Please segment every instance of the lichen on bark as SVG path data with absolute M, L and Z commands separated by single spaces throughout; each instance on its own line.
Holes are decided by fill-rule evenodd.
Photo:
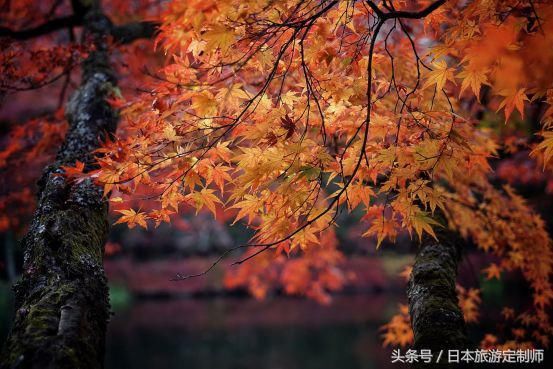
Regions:
M 72 165 L 78 160 L 86 164 L 87 171 L 94 167 L 93 151 L 98 148 L 105 134 L 114 131 L 117 123 L 117 114 L 107 101 L 116 81 L 109 66 L 107 37 L 110 31 L 111 23 L 102 13 L 97 1 L 83 1 L 79 10 L 84 12 L 84 36 L 95 45 L 84 63 L 81 85 L 73 95 L 67 105 L 66 114 L 70 127 L 64 142 L 54 162 L 46 168 L 39 182 L 38 205 L 28 232 L 22 242 L 24 257 L 23 276 L 14 287 L 16 311 L 13 325 L 0 361 L 0 368 L 103 368 L 106 325 L 109 317 L 108 289 L 102 262 L 104 245 L 108 234 L 107 205 L 100 187 L 88 179 L 80 182 L 71 182 L 63 176 L 62 165 Z
M 442 358 L 439 363 L 424 364 L 424 368 L 435 368 L 447 367 L 447 354 L 449 349 L 465 349 L 469 348 L 464 318 L 458 303 L 456 288 L 457 269 L 461 256 L 463 241 L 456 232 L 445 228 L 436 229 L 437 240 L 428 235 L 424 236 L 420 245 L 409 281 L 407 293 L 408 297 L 411 321 L 414 334 L 414 346 L 415 350 L 430 349 L 437 356 L 442 349 Z

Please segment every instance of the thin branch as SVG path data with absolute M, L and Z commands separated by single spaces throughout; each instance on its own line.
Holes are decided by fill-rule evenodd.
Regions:
M 71 15 L 54 19 L 36 27 L 24 30 L 15 31 L 6 27 L 0 27 L 0 38 L 7 37 L 17 40 L 26 40 L 48 34 L 66 28 L 78 26 L 82 24 L 82 17 Z
M 430 14 L 444 4 L 447 0 L 439 0 L 435 2 L 427 7 L 419 11 L 414 12 L 404 11 L 395 11 L 385 12 L 380 9 L 373 1 L 367 0 L 367 3 L 379 18 L 383 20 L 396 18 L 415 19 L 420 19 L 425 17 Z
M 7 27 L 0 27 L 0 38 L 6 37 L 22 41 L 46 35 L 66 28 L 70 28 L 82 25 L 82 17 L 77 15 L 71 15 L 54 19 L 36 27 L 28 29 L 15 31 Z M 160 23 L 148 21 L 141 22 L 132 22 L 116 26 L 112 26 L 110 33 L 118 43 L 127 44 L 142 38 L 149 38 L 153 37 Z
M 111 33 L 114 38 L 116 42 L 123 44 L 133 43 L 132 42 L 138 39 L 143 39 L 152 38 L 155 34 L 159 26 L 159 23 L 147 21 L 141 22 L 132 22 L 118 26 L 114 26 L 111 31 Z

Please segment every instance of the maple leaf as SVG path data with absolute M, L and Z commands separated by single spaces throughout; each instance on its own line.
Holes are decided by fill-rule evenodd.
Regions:
M 381 216 L 374 220 L 371 226 L 363 235 L 363 237 L 377 235 L 377 243 L 376 248 L 378 249 L 385 238 L 394 239 L 397 234 L 397 231 L 395 222 L 384 217 Z
M 384 331 L 383 338 L 383 346 L 398 346 L 405 347 L 413 343 L 414 339 L 413 331 L 411 326 L 408 309 L 407 305 L 400 304 L 398 314 L 394 315 L 389 322 L 380 328 Z
M 458 296 L 459 302 L 459 306 L 464 316 L 466 322 L 471 323 L 477 322 L 479 317 L 478 308 L 481 302 L 480 294 L 480 290 L 474 288 L 466 289 L 459 285 L 457 285 L 456 288 Z
M 210 168 L 209 171 L 208 185 L 212 181 L 217 185 L 222 193 L 224 188 L 225 183 L 232 182 L 232 177 L 227 173 L 232 169 L 222 165 L 217 165 Z
M 163 129 L 164 138 L 170 141 L 176 141 L 178 140 L 178 136 L 177 133 L 172 125 L 168 125 Z
M 137 212 L 133 209 L 124 209 L 122 210 L 117 210 L 115 211 L 123 215 L 114 223 L 116 224 L 127 223 L 128 227 L 132 229 L 137 225 L 146 229 L 147 229 L 147 225 L 146 221 L 148 217 L 145 213 L 141 212 Z
M 374 196 L 374 192 L 370 186 L 362 184 L 352 184 L 347 191 L 349 203 L 350 208 L 353 209 L 357 207 L 361 203 L 368 209 L 370 205 L 370 200 L 371 196 Z
M 303 177 L 307 179 L 309 181 L 313 181 L 320 177 L 321 169 L 320 167 L 306 166 L 302 166 L 299 173 L 299 177 Z
M 426 81 L 422 88 L 425 89 L 429 87 L 435 86 L 438 91 L 442 90 L 448 80 L 455 83 L 454 74 L 455 68 L 449 68 L 447 64 L 444 60 L 440 60 L 433 63 L 434 67 L 432 71 L 428 72 L 426 76 Z
M 217 48 L 221 49 L 223 52 L 227 51 L 230 46 L 234 43 L 235 38 L 234 31 L 228 28 L 222 24 L 214 24 L 211 29 L 203 35 L 204 40 L 206 41 L 205 46 L 205 50 L 211 51 Z
M 546 165 L 548 164 L 553 157 L 553 131 L 545 131 L 539 134 L 543 137 L 543 141 L 536 146 L 532 152 L 532 155 L 536 156 L 539 152 L 543 152 L 543 169 L 545 170 Z
M 68 166 L 61 166 L 61 167 L 64 171 L 66 177 L 69 178 L 77 178 L 82 176 L 85 168 L 85 164 L 82 162 L 77 160 L 74 167 Z
M 480 92 L 482 84 L 489 85 L 487 77 L 488 70 L 482 69 L 466 68 L 456 76 L 462 79 L 461 87 L 459 95 L 460 95 L 470 86 L 471 90 L 480 102 Z
M 406 282 L 409 281 L 410 277 L 412 273 L 413 267 L 412 265 L 408 265 L 404 267 L 404 268 L 399 274 Z
M 287 114 L 286 116 L 282 118 L 281 116 L 280 120 L 281 122 L 280 126 L 286 130 L 286 137 L 284 138 L 288 139 L 292 136 L 296 128 L 296 124 Z
M 486 278 L 489 280 L 495 278 L 499 280 L 501 276 L 501 270 L 497 264 L 493 263 L 488 267 L 482 271 L 486 273 Z
M 535 294 L 534 297 L 534 304 L 540 308 L 543 308 L 550 305 L 552 300 L 553 300 L 553 292 L 549 289 L 547 290 L 541 291 Z
M 199 93 L 192 96 L 191 100 L 192 102 L 191 107 L 196 111 L 198 115 L 206 117 L 215 116 L 218 110 L 218 106 L 217 102 L 214 98 L 213 94 L 208 91 L 204 90 Z
M 435 233 L 432 227 L 433 225 L 438 226 L 442 226 L 441 224 L 428 215 L 428 213 L 423 211 L 418 211 L 410 219 L 411 224 L 418 236 L 420 241 L 422 238 L 422 233 L 426 232 L 432 236 L 433 238 L 437 240 Z
M 148 215 L 149 219 L 151 219 L 155 221 L 155 225 L 156 229 L 162 222 L 170 223 L 170 216 L 174 214 L 175 214 L 175 212 L 167 209 L 156 209 L 158 210 L 151 211 Z
M 505 121 L 509 121 L 508 120 L 515 108 L 520 112 L 522 120 L 524 117 L 524 102 L 529 100 L 525 92 L 526 88 L 522 88 L 518 90 L 509 90 L 501 91 L 500 95 L 505 97 L 501 102 L 497 110 L 498 111 L 504 108 L 505 117 Z
M 116 185 L 116 184 L 120 179 L 120 174 L 118 170 L 107 167 L 103 167 L 98 173 L 97 181 L 104 186 L 104 191 L 103 195 L 106 196 Z
M 287 91 L 279 96 L 280 101 L 284 104 L 291 108 L 295 105 L 293 104 L 296 103 L 299 99 L 297 95 L 294 91 Z
M 204 50 L 206 46 L 207 42 L 203 40 L 198 40 L 194 39 L 196 40 L 192 40 L 188 47 L 188 51 L 190 51 L 194 57 L 198 57 Z
M 193 192 L 185 197 L 193 201 L 193 205 L 196 209 L 196 213 L 205 206 L 216 217 L 216 204 L 222 204 L 221 200 L 214 194 L 214 190 L 206 188 L 202 188 L 199 192 Z
M 243 89 L 240 84 L 232 84 L 231 86 L 222 88 L 219 91 L 216 96 L 216 99 L 221 102 L 225 102 L 228 107 L 233 108 L 239 107 L 242 102 L 249 99 L 248 95 Z
M 542 13 L 544 35 L 523 16 L 526 3 L 497 23 L 497 10 L 509 1 L 449 2 L 407 30 L 413 39 L 394 31 L 393 41 L 382 47 L 383 33 L 372 51 L 372 72 L 367 75 L 370 57 L 356 48 L 365 42 L 367 10 L 342 1 L 315 15 L 316 26 L 305 28 L 304 21 L 314 14 L 307 9 L 290 15 L 291 2 L 190 0 L 170 2 L 162 15 L 159 40 L 169 55 L 155 82 L 144 82 L 145 94 L 136 95 L 124 107 L 119 146 L 109 145 L 101 153 L 99 177 L 113 179 L 103 189 L 124 193 L 124 203 L 132 201 L 148 207 L 148 222 L 169 221 L 169 213 L 181 211 L 184 203 L 216 213 L 220 204 L 255 229 L 254 241 L 278 243 L 267 256 L 263 255 L 238 278 L 255 297 L 266 297 L 274 281 L 283 282 L 286 293 L 304 294 L 321 302 L 328 301 L 327 287 L 341 284 L 338 275 L 320 266 L 328 263 L 328 254 L 297 262 L 296 258 L 312 255 L 325 241 L 322 230 L 332 224 L 338 208 L 367 207 L 363 220 L 371 222 L 364 236 L 376 236 L 378 248 L 385 238 L 392 241 L 403 228 L 423 239 L 424 232 L 436 237 L 432 213 L 440 207 L 452 227 L 498 257 L 503 269 L 519 269 L 533 288 L 534 309 L 542 309 L 547 304 L 552 257 L 548 256 L 550 240 L 542 220 L 510 190 L 498 191 L 489 184 L 491 169 L 488 159 L 497 153 L 496 137 L 477 122 L 476 111 L 489 111 L 489 106 L 480 106 L 472 99 L 460 100 L 461 95 L 474 93 L 478 99 L 484 85 L 491 99 L 497 98 L 508 119 L 516 109 L 522 114 L 527 95 L 545 105 L 543 125 L 553 123 L 553 93 L 545 67 L 549 62 L 552 5 L 537 3 L 537 12 Z M 460 301 L 467 320 L 476 320 L 476 294 L 468 290 Z M 397 332 L 384 340 L 408 343 L 411 331 L 406 311 Z M 546 135 L 534 152 L 547 163 L 553 156 L 553 137 Z M 134 194 L 140 192 L 160 193 L 161 210 L 151 210 L 152 205 Z M 413 44 L 431 50 L 430 54 L 413 55 Z M 440 93 L 457 83 L 459 96 Z M 285 32 L 269 41 L 262 35 L 273 35 L 272 26 Z M 434 60 L 433 69 L 419 74 L 427 60 Z M 337 28 L 345 11 L 352 21 Z M 402 0 L 397 9 L 419 8 Z M 10 151 L 0 156 L 1 163 L 15 156 Z M 293 266 L 285 267 L 286 254 L 290 252 Z M 299 227 L 321 215 L 320 219 L 304 229 Z M 366 85 L 371 86 L 372 101 L 367 101 Z M 119 177 L 132 179 L 128 185 L 121 185 Z M 499 271 L 484 269 L 494 279 Z M 278 241 L 296 231 L 285 243 Z M 373 181 L 376 195 L 367 184 Z

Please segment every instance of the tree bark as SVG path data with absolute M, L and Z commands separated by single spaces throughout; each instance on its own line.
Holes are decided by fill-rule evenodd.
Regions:
M 103 267 L 103 248 L 108 235 L 107 204 L 102 195 L 102 189 L 89 179 L 78 183 L 67 180 L 62 174 L 61 165 L 73 165 L 78 160 L 85 163 L 87 171 L 94 167 L 93 152 L 100 144 L 106 133 L 114 131 L 117 123 L 117 114 L 106 100 L 112 92 L 116 82 L 109 65 L 107 38 L 111 24 L 101 11 L 97 1 L 83 0 L 79 11 L 83 12 L 84 40 L 93 44 L 94 48 L 84 62 L 81 85 L 67 103 L 66 114 L 70 128 L 54 163 L 46 168 L 39 183 L 38 204 L 28 233 L 23 240 L 24 262 L 22 279 L 14 286 L 16 313 L 13 326 L 5 346 L 0 364 L 1 368 L 103 368 L 106 325 L 109 317 L 109 304 L 107 283 Z
M 437 240 L 426 234 L 422 240 L 408 285 L 408 297 L 411 321 L 415 339 L 414 346 L 415 350 L 430 349 L 434 355 L 434 362 L 441 350 L 444 350 L 439 364 L 422 364 L 425 368 L 438 367 L 447 367 L 448 349 L 465 349 L 469 347 L 463 315 L 459 307 L 456 289 L 456 282 L 458 263 L 461 257 L 461 248 L 464 242 L 457 233 L 444 228 L 436 229 Z

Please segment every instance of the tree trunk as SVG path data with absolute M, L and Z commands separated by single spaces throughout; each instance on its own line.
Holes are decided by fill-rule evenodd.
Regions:
M 469 344 L 466 334 L 464 318 L 459 306 L 456 291 L 456 280 L 458 263 L 460 259 L 463 240 L 454 232 L 445 228 L 435 229 L 439 242 L 427 234 L 423 238 L 415 262 L 408 286 L 408 297 L 411 321 L 415 339 L 414 346 L 415 350 L 430 349 L 434 355 L 434 362 L 439 352 L 444 350 L 440 362 L 446 364 L 423 364 L 425 368 L 432 367 L 447 367 L 447 349 L 467 349 Z
M 61 175 L 63 165 L 73 165 L 78 160 L 85 163 L 87 171 L 93 168 L 93 151 L 98 147 L 106 132 L 113 132 L 117 123 L 117 114 L 105 100 L 112 92 L 116 82 L 109 66 L 106 36 L 110 29 L 110 22 L 101 12 L 97 1 L 82 0 L 79 10 L 83 17 L 85 42 L 91 42 L 95 47 L 84 62 L 81 85 L 68 102 L 66 112 L 70 129 L 54 163 L 46 168 L 39 183 L 38 205 L 28 233 L 23 240 L 24 263 L 22 279 L 14 287 L 16 312 L 14 323 L 0 360 L 0 368 L 103 368 L 106 325 L 109 317 L 108 289 L 102 261 L 104 244 L 108 235 L 107 204 L 102 195 L 102 189 L 88 180 L 77 183 L 69 181 Z

